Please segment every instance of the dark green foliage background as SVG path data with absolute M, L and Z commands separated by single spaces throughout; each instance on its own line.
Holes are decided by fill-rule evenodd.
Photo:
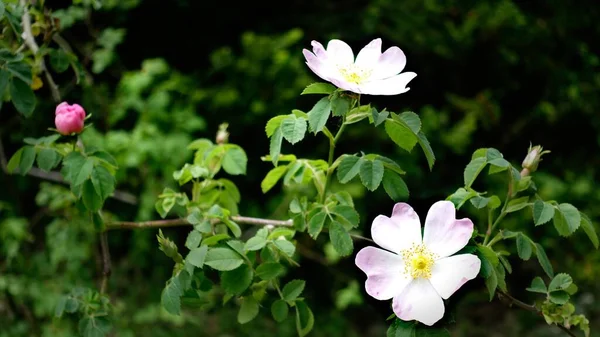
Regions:
M 428 206 L 462 186 L 462 172 L 473 151 L 481 147 L 497 147 L 514 166 L 525 157 L 530 142 L 551 150 L 534 175 L 541 197 L 572 203 L 598 223 L 600 216 L 598 183 L 600 162 L 600 24 L 600 6 L 594 1 L 456 1 L 419 0 L 227 2 L 106 0 L 105 7 L 65 29 L 63 36 L 72 44 L 93 80 L 71 90 L 64 100 L 81 103 L 93 117 L 94 129 L 87 131 L 84 139 L 113 153 L 121 166 L 118 188 L 139 196 L 137 206 L 109 200 L 106 208 L 121 220 L 147 220 L 159 218 L 152 206 L 164 186 L 176 186 L 170 174 L 192 156 L 184 147 L 194 138 L 213 138 L 220 123 L 229 122 L 230 141 L 243 146 L 249 157 L 247 176 L 233 178 L 242 192 L 241 215 L 282 218 L 295 191 L 278 186 L 263 196 L 259 183 L 272 165 L 259 159 L 269 151 L 264 126 L 268 119 L 296 108 L 308 112 L 316 98 L 298 95 L 307 84 L 319 80 L 305 65 L 301 52 L 313 39 L 324 43 L 333 37 L 347 41 L 356 51 L 375 37 L 382 37 L 385 49 L 396 44 L 407 54 L 407 70 L 417 72 L 408 93 L 398 96 L 361 98 L 396 112 L 411 110 L 419 114 L 438 160 L 430 173 L 422 152 L 405 153 L 388 140 L 382 128 L 375 130 L 365 123 L 350 126 L 336 153 L 376 152 L 398 160 L 407 173 L 406 180 L 411 192 L 409 202 L 424 219 Z M 45 182 L 33 177 L 3 175 L 0 214 L 0 336 L 71 336 L 76 320 L 52 318 L 57 297 L 76 285 L 97 286 L 100 272 L 99 249 L 91 225 L 54 210 L 42 199 L 57 200 Z M 280 325 L 271 320 L 268 308 L 262 308 L 260 318 L 242 327 L 235 322 L 237 307 L 229 303 L 222 308 L 217 297 L 202 310 L 188 307 L 180 318 L 171 316 L 160 309 L 160 292 L 171 272 L 172 263 L 159 251 L 153 229 L 134 232 L 111 232 L 109 239 L 114 266 L 108 289 L 115 311 L 116 336 L 295 336 L 292 319 Z M 301 255 L 301 268 L 290 270 L 288 277 L 307 279 L 305 294 L 317 318 L 312 336 L 384 336 L 388 323 L 384 320 L 391 312 L 388 303 L 371 299 L 361 290 L 364 302 L 341 311 L 335 304 L 336 293 L 356 279 L 362 287 L 364 276 L 349 257 L 327 267 L 320 238 L 316 243 L 305 236 L 298 238 L 303 249 L 314 253 Z M 569 239 L 559 237 L 552 225 L 534 228 L 531 217 L 520 213 L 507 216 L 507 227 L 522 230 L 545 246 L 556 271 L 571 273 L 580 290 L 573 300 L 591 321 L 592 337 L 599 328 L 600 256 L 580 230 Z M 557 330 L 546 326 L 541 318 L 507 307 L 498 301 L 488 303 L 484 284 L 478 278 L 452 297 L 447 307 L 455 336 L 549 336 Z M 38 105 L 31 119 L 24 119 L 7 103 L 0 112 L 0 134 L 8 155 L 19 149 L 23 137 L 42 137 L 53 124 L 54 106 L 46 87 L 37 91 Z M 351 192 L 361 216 L 361 228 L 368 237 L 371 220 L 378 214 L 389 214 L 394 204 L 382 189 L 367 194 L 358 183 L 333 186 Z M 506 279 L 512 294 L 531 303 L 536 298 L 523 290 L 540 269 L 535 261 L 520 263 L 514 257 L 515 272 Z M 97 40 L 106 27 L 124 29 L 124 40 L 109 52 L 108 66 L 93 73 L 95 51 L 103 47 Z M 284 145 L 283 152 L 316 159 L 327 157 L 327 139 L 310 136 L 296 146 Z M 476 182 L 475 189 L 497 191 L 503 184 L 493 178 Z M 460 211 L 482 227 L 486 217 L 469 205 Z M 182 246 L 188 231 L 184 229 L 170 229 L 163 232 Z M 51 9 L 65 11 L 70 1 L 46 2 Z M 54 78 L 66 87 L 73 74 L 66 72 Z

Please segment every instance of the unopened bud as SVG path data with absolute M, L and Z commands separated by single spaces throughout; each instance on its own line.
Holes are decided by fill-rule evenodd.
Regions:
M 216 143 L 219 144 L 224 144 L 228 143 L 229 133 L 227 132 L 228 124 L 229 123 L 224 123 L 219 126 L 219 129 L 216 136 Z
M 543 155 L 551 152 L 547 150 L 545 152 L 542 147 L 538 145 L 533 147 L 530 145 L 527 156 L 522 163 L 522 167 L 527 170 L 531 173 L 536 171 L 542 156 Z
M 86 118 L 86 114 L 84 110 L 80 105 L 76 104 L 70 105 L 66 102 L 62 102 L 56 107 L 55 116 L 55 125 L 58 132 L 63 135 L 67 135 L 81 133 L 84 128 L 84 121 Z

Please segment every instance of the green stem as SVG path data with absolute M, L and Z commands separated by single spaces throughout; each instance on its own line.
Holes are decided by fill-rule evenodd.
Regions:
M 334 154 L 335 146 L 341 135 L 345 127 L 346 126 L 343 122 L 341 126 L 338 130 L 333 140 L 330 140 L 330 145 L 328 159 L 328 168 L 333 164 L 334 158 Z M 324 203 L 331 178 L 333 171 L 328 169 L 322 195 L 321 194 L 320 203 Z
M 512 186 L 513 182 L 512 177 L 510 170 L 508 171 L 509 177 L 508 188 L 506 197 L 503 206 L 499 215 L 493 223 L 491 223 L 491 210 L 489 214 L 488 228 L 484 240 L 483 245 L 487 245 L 491 235 L 498 225 L 502 219 L 506 216 L 507 212 L 506 213 L 507 206 L 511 199 L 513 195 Z

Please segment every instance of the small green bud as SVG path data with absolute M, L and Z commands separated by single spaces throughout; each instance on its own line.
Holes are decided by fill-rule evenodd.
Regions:
M 219 129 L 216 136 L 216 143 L 219 144 L 224 144 L 228 143 L 229 133 L 227 132 L 228 124 L 229 123 L 222 123 L 219 127 Z
M 543 155 L 551 152 L 547 150 L 545 152 L 542 147 L 543 146 L 538 145 L 533 147 L 530 145 L 527 156 L 525 158 L 522 163 L 523 169 L 527 169 L 530 173 L 536 171 L 542 156 Z

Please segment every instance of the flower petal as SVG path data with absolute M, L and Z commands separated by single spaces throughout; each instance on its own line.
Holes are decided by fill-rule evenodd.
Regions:
M 373 69 L 378 63 L 379 59 L 381 55 L 381 51 L 382 39 L 378 38 L 372 41 L 363 48 L 361 49 L 356 58 L 355 65 L 362 68 L 369 69 Z
M 407 321 L 412 320 L 416 320 L 429 326 L 433 325 L 443 317 L 445 310 L 443 300 L 433 287 L 430 282 L 426 279 L 419 278 L 412 281 L 399 296 L 394 297 L 392 305 L 394 313 L 401 319 Z
M 421 237 L 421 227 L 419 217 L 410 205 L 403 203 L 397 203 L 394 207 L 391 218 L 383 215 L 377 216 L 374 220 L 371 229 L 371 234 L 373 239 L 379 246 L 396 253 L 400 253 L 400 251 L 408 248 L 414 243 L 420 244 L 422 240 Z
M 356 255 L 355 263 L 368 277 L 365 284 L 366 292 L 371 296 L 379 300 L 388 300 L 395 296 L 399 295 L 411 280 L 403 276 L 402 270 L 404 267 L 404 262 L 400 256 L 378 248 L 372 247 L 365 247 Z
M 303 49 L 303 53 L 306 59 L 306 63 L 311 70 L 317 75 L 321 78 L 326 81 L 330 81 L 331 69 L 314 54 L 307 49 Z
M 411 80 L 417 76 L 417 74 L 413 72 L 405 72 L 388 78 L 370 81 L 360 85 L 359 87 L 363 94 L 376 95 L 394 95 L 401 94 L 407 92 L 410 88 L 405 87 Z
M 430 282 L 437 292 L 443 299 L 447 299 L 465 283 L 470 280 L 476 277 L 480 271 L 481 263 L 480 259 L 476 255 L 470 254 L 462 254 L 444 258 L 436 261 L 433 267 Z
M 313 52 L 316 56 L 318 58 L 322 61 L 327 61 L 328 57 L 328 55 L 325 49 L 322 44 L 317 41 L 312 40 L 311 44 L 313 48 Z
M 396 47 L 390 47 L 380 56 L 376 67 L 372 75 L 371 79 L 383 79 L 391 77 L 400 73 L 404 68 L 406 64 L 406 57 L 404 53 L 400 48 Z
M 348 65 L 354 63 L 354 55 L 352 50 L 350 46 L 341 40 L 334 39 L 328 42 L 327 49 L 327 53 L 330 62 L 333 62 L 338 65 Z
M 455 253 L 461 249 L 467 244 L 473 233 L 473 224 L 471 220 L 467 218 L 456 220 L 456 211 L 453 203 L 449 201 L 438 201 L 432 205 L 426 217 L 423 241 L 432 253 L 437 254 L 439 258 L 447 257 Z

